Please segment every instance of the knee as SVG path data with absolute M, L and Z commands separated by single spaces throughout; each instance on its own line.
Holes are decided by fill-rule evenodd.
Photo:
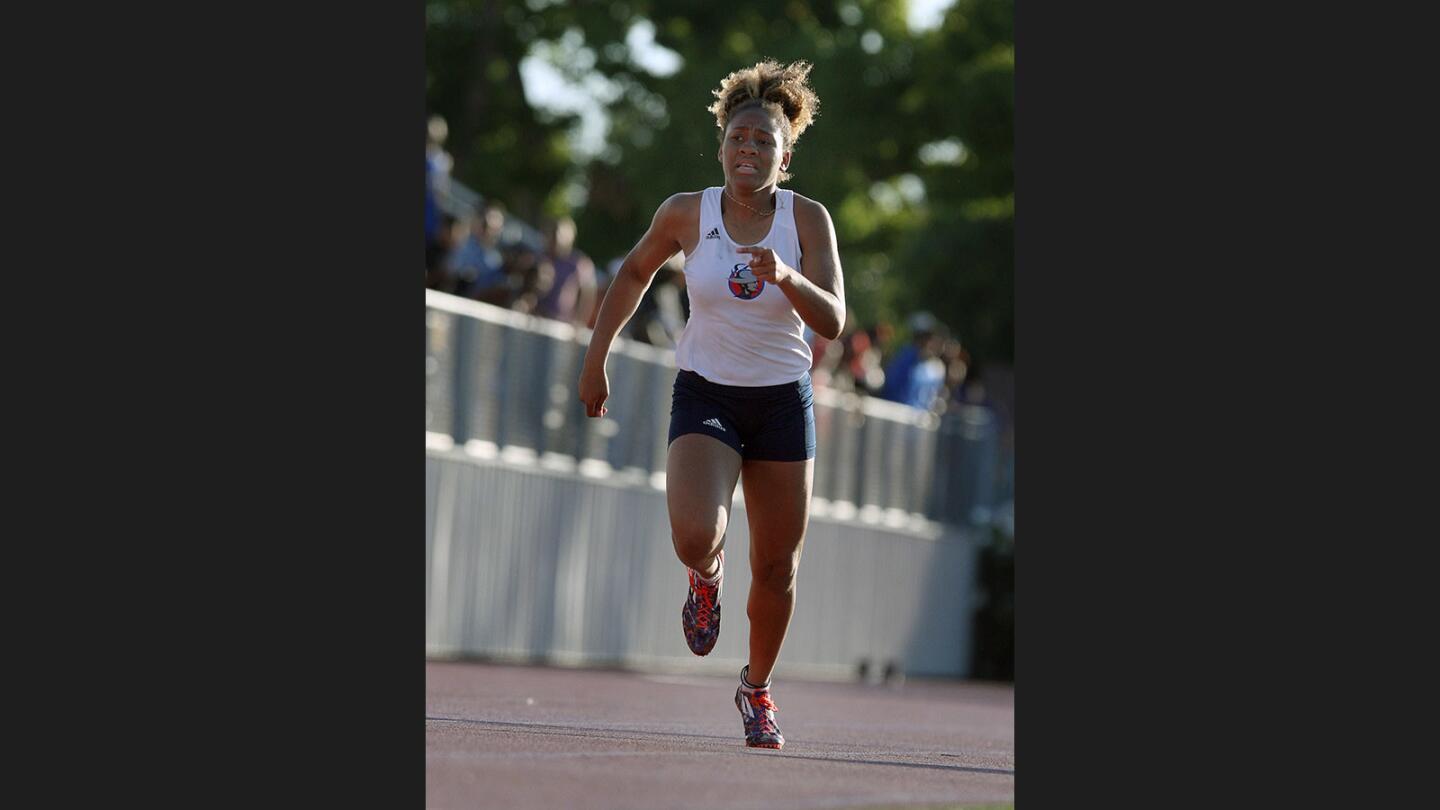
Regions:
M 757 560 L 752 563 L 752 580 L 754 585 L 775 593 L 788 593 L 794 591 L 798 569 L 798 554 L 793 554 L 769 560 Z
M 674 545 L 682 561 L 693 567 L 698 563 L 708 560 L 719 545 L 725 529 L 723 521 L 698 519 L 688 517 L 672 521 L 671 527 Z

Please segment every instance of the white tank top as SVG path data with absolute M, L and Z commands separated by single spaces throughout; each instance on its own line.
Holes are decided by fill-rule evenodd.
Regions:
M 719 384 L 739 386 L 764 386 L 791 383 L 802 379 L 812 364 L 812 352 L 804 337 L 804 323 L 784 293 L 774 285 L 755 279 L 749 268 L 750 254 L 738 252 L 721 219 L 721 187 L 711 187 L 703 190 L 697 247 L 685 257 L 684 271 L 691 312 L 676 348 L 676 365 Z M 792 190 L 776 189 L 776 207 L 768 234 L 754 245 L 772 249 L 790 268 L 801 269 L 801 250 L 795 225 Z

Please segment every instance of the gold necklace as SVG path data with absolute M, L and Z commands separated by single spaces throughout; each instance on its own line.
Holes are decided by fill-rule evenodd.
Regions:
M 774 214 L 774 209 L 767 212 L 762 212 L 737 199 L 728 193 L 728 188 L 722 186 L 722 190 L 726 197 L 748 209 L 762 217 L 769 216 Z

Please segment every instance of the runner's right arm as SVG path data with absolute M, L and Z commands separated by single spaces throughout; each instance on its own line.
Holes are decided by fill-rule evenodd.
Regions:
M 608 379 L 605 368 L 611 344 L 616 336 L 633 315 L 656 273 L 666 260 L 683 249 L 681 237 L 687 227 L 692 231 L 698 228 L 698 194 L 673 194 L 657 210 L 650 227 L 626 257 L 609 286 L 599 311 L 584 362 L 579 383 L 579 398 L 586 406 L 587 417 L 605 416 L 604 402 L 608 397 Z

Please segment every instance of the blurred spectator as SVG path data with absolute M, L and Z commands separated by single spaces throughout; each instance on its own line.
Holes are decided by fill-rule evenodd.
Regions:
M 528 314 L 536 314 L 540 302 L 552 289 L 554 281 L 554 267 L 545 255 L 522 243 L 516 245 L 507 256 L 506 274 L 514 294 L 509 304 L 511 309 Z
M 884 370 L 884 385 L 880 392 L 882 398 L 907 404 L 920 409 L 931 410 L 941 393 L 945 378 L 945 363 L 938 357 L 943 342 L 942 327 L 930 313 L 922 311 L 911 316 L 909 325 L 912 337 L 911 342 L 899 350 Z
M 553 270 L 553 279 L 547 290 L 538 300 L 535 312 L 541 316 L 578 324 L 585 322 L 591 314 L 596 293 L 596 282 L 594 265 L 590 258 L 575 248 L 576 226 L 568 216 L 546 222 L 545 235 L 545 256 Z
M 511 292 L 499 243 L 505 220 L 503 210 L 493 201 L 486 204 L 482 212 L 471 216 L 458 227 L 453 249 L 447 260 L 448 273 L 455 279 L 455 294 L 469 297 L 503 306 L 509 303 Z
M 958 339 L 947 337 L 943 342 L 940 352 L 940 356 L 945 366 L 944 394 L 941 396 L 947 400 L 956 400 L 969 370 L 969 358 Z
M 453 158 L 443 146 L 448 137 L 448 126 L 444 118 L 438 115 L 432 115 L 427 122 L 426 163 L 433 182 L 434 193 L 441 204 L 448 201 L 450 177 L 453 166 Z
M 881 354 L 877 340 L 872 333 L 877 330 L 857 330 L 845 340 L 843 360 L 857 392 L 875 395 L 882 389 L 886 378 L 881 361 Z
M 453 160 L 443 145 L 448 135 L 448 128 L 444 119 L 436 114 L 427 120 L 426 163 L 425 229 L 426 233 L 426 264 L 427 278 L 438 270 L 445 253 L 450 234 L 443 220 L 441 200 L 448 198 L 450 172 L 453 167 Z
M 873 337 L 878 328 L 862 329 L 854 310 L 847 310 L 846 320 L 841 336 L 832 342 L 806 331 L 811 336 L 813 353 L 812 376 L 815 385 L 863 395 L 877 395 L 882 388 L 885 378 L 878 341 Z

